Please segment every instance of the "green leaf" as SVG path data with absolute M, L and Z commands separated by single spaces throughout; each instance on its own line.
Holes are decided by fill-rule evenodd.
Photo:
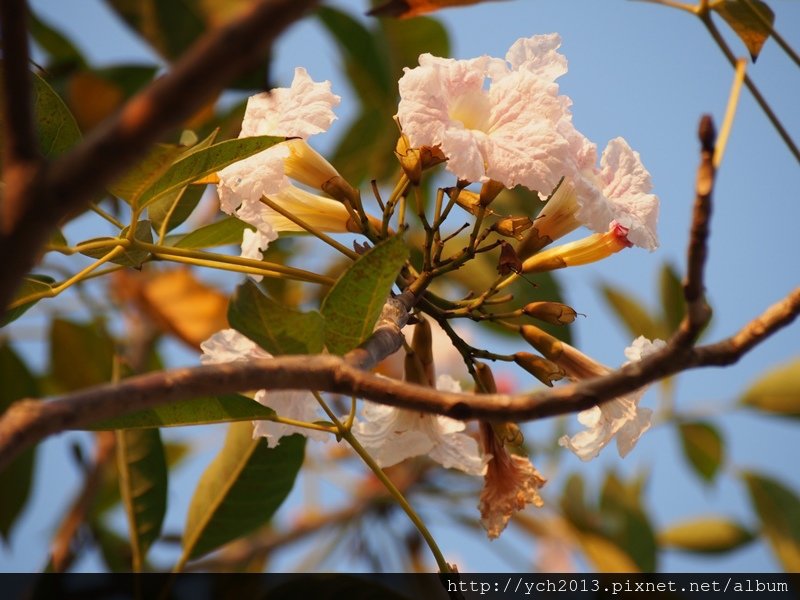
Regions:
M 45 80 L 35 73 L 31 73 L 32 85 L 33 105 L 38 142 L 42 152 L 46 158 L 54 158 L 62 154 L 76 144 L 81 138 L 80 131 L 74 117 L 64 102 Z M 7 130 L 0 114 L 0 142 L 2 141 L 2 132 Z M 0 89 L 0 106 L 5 102 L 2 91 Z M 0 60 L 0 77 L 2 74 L 3 64 Z M 4 145 L 0 143 L 0 153 Z M 2 154 L 0 154 L 0 164 L 2 162 Z
M 777 415 L 788 416 L 796 418 L 800 417 L 800 358 L 795 358 L 784 364 L 771 370 L 757 379 L 741 397 L 739 401 L 742 405 Z
M 653 317 L 643 305 L 629 293 L 620 291 L 608 285 L 604 285 L 600 287 L 604 298 L 611 309 L 633 337 L 644 336 L 649 339 L 664 338 L 663 329 L 657 319 Z
M 721 435 L 715 427 L 709 423 L 703 422 L 684 422 L 679 424 L 678 428 L 685 457 L 698 475 L 707 482 L 713 481 L 723 461 L 724 455 L 724 443 Z
M 132 247 L 127 249 L 121 254 L 111 260 L 113 263 L 135 268 L 139 268 L 150 255 L 149 251 L 136 247 Z M 148 243 L 153 243 L 153 238 L 150 220 L 143 220 L 137 222 L 135 229 L 134 238 L 140 241 Z M 102 248 L 98 248 L 82 251 L 81 254 L 98 259 L 103 257 L 111 251 L 113 247 L 110 246 Z M 82 243 L 105 240 L 110 240 L 115 238 L 104 237 L 87 240 Z M 120 237 L 125 238 L 130 228 L 126 226 L 120 233 Z
M 286 498 L 291 490 L 304 458 L 305 437 L 298 435 L 283 437 L 276 448 L 268 448 L 265 438 L 253 439 L 251 423 L 235 423 L 230 426 L 223 448 L 201 477 L 189 507 L 183 541 L 183 555 L 191 559 L 199 557 L 267 523 Z
M 138 207 L 141 195 L 167 171 L 177 159 L 187 151 L 186 147 L 174 144 L 165 144 L 161 143 L 153 146 L 146 157 L 135 167 L 108 188 L 111 193 L 127 202 L 133 207 Z
M 51 277 L 43 275 L 32 274 L 23 278 L 12 302 L 25 298 L 38 293 L 46 292 L 52 289 L 52 285 L 56 281 Z M 0 328 L 17 319 L 35 304 L 39 300 L 35 300 L 18 306 L 5 312 L 0 319 Z
M 234 394 L 216 397 L 200 398 L 169 403 L 153 409 L 144 410 L 94 423 L 86 428 L 92 430 L 120 430 L 197 425 L 235 421 L 268 420 L 274 416 L 274 411 L 246 397 Z
M 589 532 L 580 532 L 577 537 L 581 547 L 587 558 L 592 564 L 597 572 L 626 573 L 640 572 L 641 568 L 633 558 L 626 551 L 613 541 L 599 535 Z
M 712 516 L 686 520 L 668 527 L 657 536 L 660 545 L 689 552 L 707 554 L 715 554 L 729 552 L 749 543 L 754 539 L 754 534 L 740 524 L 723 517 Z
M 324 6 L 317 9 L 317 16 L 335 40 L 340 49 L 348 76 L 363 105 L 367 106 L 374 105 L 383 106 L 395 100 L 396 86 L 390 76 L 386 53 L 375 34 L 358 21 L 345 12 Z
M 664 322 L 668 333 L 676 332 L 685 314 L 685 305 L 682 282 L 675 269 L 670 263 L 664 263 L 660 273 L 660 289 L 662 309 L 664 316 Z
M 80 324 L 55 318 L 52 323 L 50 335 L 51 346 L 50 351 L 50 362 L 52 378 L 61 391 L 71 391 L 110 381 L 112 373 L 112 363 L 115 352 L 114 342 L 100 324 L 94 323 Z
M 258 136 L 224 141 L 199 150 L 193 150 L 187 153 L 178 160 L 170 161 L 166 168 L 159 171 L 158 176 L 148 180 L 146 189 L 143 188 L 139 200 L 141 206 L 145 207 L 159 197 L 181 188 L 205 176 L 216 172 L 236 162 L 249 157 L 284 141 L 286 137 L 266 136 Z
M 600 531 L 633 559 L 640 570 L 646 572 L 653 572 L 656 568 L 657 547 L 655 535 L 641 501 L 641 481 L 622 482 L 612 471 L 607 477 L 601 492 L 600 511 Z
M 263 294 L 251 280 L 238 287 L 229 305 L 228 318 L 229 324 L 272 355 L 291 354 L 312 354 L 321 352 L 324 345 L 325 324 L 322 315 L 316 311 L 304 313 L 286 308 Z
M 148 206 L 148 217 L 152 223 L 155 232 L 160 233 L 163 227 L 165 233 L 171 231 L 183 223 L 191 214 L 195 210 L 205 191 L 205 186 L 198 185 L 196 186 L 186 186 L 170 193 L 162 195 Z
M 354 185 L 364 181 L 368 176 L 380 181 L 384 180 L 397 170 L 398 166 L 393 153 L 397 136 L 397 129 L 394 123 L 386 117 L 386 112 L 367 105 L 350 126 L 348 130 L 342 137 L 333 154 L 332 162 L 339 166 L 339 171 L 343 177 Z
M 323 301 L 321 311 L 325 319 L 325 341 L 328 351 L 334 354 L 342 355 L 357 346 L 370 335 L 399 272 L 408 255 L 408 250 L 401 236 L 395 236 L 375 246 L 350 266 L 336 282 Z
M 35 447 L 24 451 L 4 469 L 0 471 L 0 507 L 0 536 L 8 542 L 11 531 L 17 518 L 24 508 L 30 493 L 35 459 Z M 4 413 L 12 403 L 19 399 L 36 397 L 39 391 L 36 380 L 24 363 L 4 340 L 0 340 L 0 382 L 0 414 Z
M 29 10 L 29 26 L 31 35 L 38 46 L 49 55 L 51 60 L 50 65 L 59 67 L 68 66 L 85 66 L 85 61 L 80 51 L 69 39 L 58 30 L 38 17 L 34 11 Z
M 746 46 L 754 62 L 755 62 L 765 42 L 770 36 L 775 19 L 774 13 L 766 3 L 760 0 L 718 0 L 711 3 L 711 8 L 716 11 L 724 19 Z
M 190 249 L 215 247 L 232 244 L 241 244 L 244 229 L 254 230 L 254 227 L 234 217 L 225 217 L 218 221 L 199 228 L 185 235 L 169 236 L 165 239 L 165 244 L 180 248 Z
M 163 228 L 164 233 L 168 232 L 182 224 L 194 210 L 199 202 L 206 188 L 204 185 L 187 185 L 172 190 L 161 195 L 150 203 L 147 209 L 149 218 L 152 222 L 154 231 L 160 234 Z M 181 140 L 182 144 L 192 146 L 184 157 L 209 147 L 214 142 L 219 130 L 215 129 L 211 134 L 201 141 L 197 143 L 195 133 L 189 130 L 184 131 Z M 192 144 L 185 143 L 187 139 L 192 139 L 196 142 Z
M 786 572 L 800 572 L 800 500 L 794 492 L 776 480 L 751 472 L 744 472 L 742 476 L 747 486 L 752 504 L 760 519 L 763 533 Z
M 440 57 L 450 56 L 450 44 L 447 29 L 438 21 L 429 17 L 418 17 L 412 20 L 382 19 L 378 21 L 381 29 L 380 35 L 385 39 L 389 50 L 389 57 L 391 65 L 391 80 L 393 84 L 392 92 L 395 92 L 394 83 L 402 76 L 404 67 L 417 67 L 420 54 L 427 53 Z
M 148 550 L 160 534 L 167 503 L 167 467 L 164 448 L 158 429 L 138 429 L 117 432 L 117 465 L 119 473 L 120 490 L 128 519 L 133 557 L 133 571 L 140 572 Z

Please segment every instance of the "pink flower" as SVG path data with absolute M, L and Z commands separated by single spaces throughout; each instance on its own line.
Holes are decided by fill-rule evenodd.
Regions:
M 425 53 L 419 57 L 419 67 L 406 70 L 399 82 L 401 98 L 397 113 L 402 129 L 414 147 L 439 146 L 448 159 L 447 168 L 460 179 L 470 181 L 496 180 L 509 187 L 521 184 L 546 195 L 554 188 L 563 175 L 576 171 L 576 156 L 571 152 L 569 140 L 561 131 L 572 131 L 569 98 L 559 95 L 555 80 L 567 71 L 565 58 L 556 51 L 561 42 L 557 33 L 517 40 L 503 60 L 485 56 L 469 60 L 442 59 Z M 487 90 L 484 85 L 487 78 L 490 82 Z
M 308 145 L 304 140 L 312 135 L 326 131 L 335 119 L 333 109 L 340 101 L 340 97 L 332 94 L 330 82 L 315 83 L 303 68 L 296 68 L 291 88 L 278 88 L 249 98 L 239 138 L 263 135 L 297 138 L 276 145 L 255 155 L 226 167 L 219 172 L 218 191 L 221 209 L 228 214 L 232 214 L 255 227 L 255 231 L 244 231 L 241 256 L 260 260 L 263 252 L 282 229 L 274 224 L 269 209 L 260 202 L 261 196 L 278 194 L 290 185 L 290 177 L 315 188 L 338 174 L 334 168 Z M 257 281 L 261 276 L 253 276 Z

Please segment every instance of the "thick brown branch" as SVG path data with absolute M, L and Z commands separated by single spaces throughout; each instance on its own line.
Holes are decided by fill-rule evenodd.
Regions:
M 95 129 L 75 148 L 46 168 L 35 179 L 42 184 L 29 193 L 25 211 L 10 230 L 0 233 L 0 255 L 7 259 L 0 271 L 0 307 L 7 305 L 23 275 L 32 268 L 37 252 L 58 222 L 66 216 L 79 210 L 97 193 L 122 174 L 145 154 L 148 147 L 215 97 L 221 88 L 249 66 L 265 51 L 285 28 L 305 13 L 318 0 L 262 0 L 235 21 L 206 35 L 180 60 L 168 74 L 158 79 L 132 99 L 117 113 Z
M 25 0 L 4 0 L 0 5 L 0 33 L 2 37 L 2 80 L 4 104 L 2 121 L 4 125 L 4 161 L 6 165 L 21 161 L 25 162 L 34 160 L 39 156 L 33 118 L 33 106 L 31 92 L 31 78 L 29 70 L 29 56 L 27 34 L 27 8 Z
M 663 350 L 605 376 L 566 386 L 523 395 L 485 394 L 478 395 L 449 393 L 375 375 L 351 366 L 345 358 L 325 355 L 305 356 L 288 356 L 245 363 L 234 363 L 177 369 L 130 378 L 117 384 L 97 386 L 44 402 L 27 400 L 16 403 L 0 418 L 0 470 L 22 450 L 52 434 L 69 429 L 80 429 L 102 420 L 184 399 L 255 389 L 308 389 L 346 394 L 403 408 L 446 415 L 458 419 L 467 419 L 527 421 L 576 412 L 607 401 L 659 379 L 690 368 L 732 363 L 751 348 L 794 320 L 800 312 L 800 289 L 797 289 L 730 338 L 716 344 L 694 348 L 684 348 L 672 342 Z

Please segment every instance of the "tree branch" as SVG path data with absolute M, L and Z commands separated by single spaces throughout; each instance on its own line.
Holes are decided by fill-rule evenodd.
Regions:
M 0 273 L 0 306 L 6 307 L 21 278 L 34 266 L 36 253 L 62 218 L 83 208 L 96 193 L 100 192 L 144 155 L 147 149 L 166 132 L 176 127 L 210 100 L 227 83 L 244 70 L 269 47 L 282 31 L 319 0 L 262 0 L 233 22 L 204 36 L 177 62 L 169 73 L 155 81 L 129 101 L 120 111 L 93 130 L 80 144 L 48 166 L 41 167 L 35 180 L 41 183 L 28 196 L 25 211 L 11 229 L 0 231 L 0 256 L 7 258 Z M 17 0 L 1 3 L 5 12 L 7 5 L 23 4 Z
M 795 319 L 800 311 L 800 292 L 798 288 L 731 337 L 715 344 L 688 349 L 671 342 L 662 350 L 605 376 L 562 387 L 525 394 L 469 394 L 442 392 L 426 387 L 378 376 L 351 366 L 347 358 L 327 355 L 287 356 L 244 363 L 232 363 L 177 369 L 129 378 L 119 383 L 96 386 L 47 401 L 26 400 L 14 403 L 0 419 L 0 471 L 19 453 L 48 436 L 64 430 L 85 428 L 98 421 L 180 400 L 252 389 L 307 389 L 345 394 L 411 410 L 440 414 L 463 420 L 474 419 L 512 421 L 535 420 L 588 409 L 657 380 L 691 368 L 732 364 L 746 352 Z

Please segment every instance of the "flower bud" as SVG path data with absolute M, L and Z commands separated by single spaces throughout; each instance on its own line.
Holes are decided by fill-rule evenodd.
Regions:
M 512 216 L 503 219 L 495 223 L 491 228 L 500 235 L 507 237 L 512 237 L 518 240 L 521 240 L 524 232 L 532 227 L 533 221 L 527 217 L 516 217 Z
M 486 363 L 476 362 L 475 365 L 476 378 L 479 385 L 477 386 L 476 393 L 483 393 L 492 394 L 497 393 L 497 389 L 493 374 L 490 368 Z
M 532 302 L 523 307 L 523 311 L 525 314 L 554 325 L 563 325 L 573 323 L 577 315 L 576 311 L 570 307 L 561 303 L 540 301 L 542 302 Z
M 332 178 L 340 177 L 336 169 L 304 140 L 300 139 L 289 139 L 285 143 L 289 150 L 289 154 L 284 160 L 284 171 L 287 176 L 313 188 L 323 190 L 323 185 Z
M 530 325 L 524 325 L 520 327 L 520 333 L 525 340 L 547 358 L 553 361 L 558 362 L 563 352 L 563 345 L 561 341 L 545 332 L 537 327 Z
M 535 377 L 541 382 L 551 388 L 553 383 L 563 378 L 566 374 L 564 370 L 554 363 L 546 359 L 534 354 L 523 352 L 514 353 L 514 360 L 517 364 Z
M 341 202 L 349 202 L 351 206 L 358 206 L 359 196 L 358 191 L 354 188 L 340 175 L 336 175 L 323 183 L 321 189 L 332 197 Z

